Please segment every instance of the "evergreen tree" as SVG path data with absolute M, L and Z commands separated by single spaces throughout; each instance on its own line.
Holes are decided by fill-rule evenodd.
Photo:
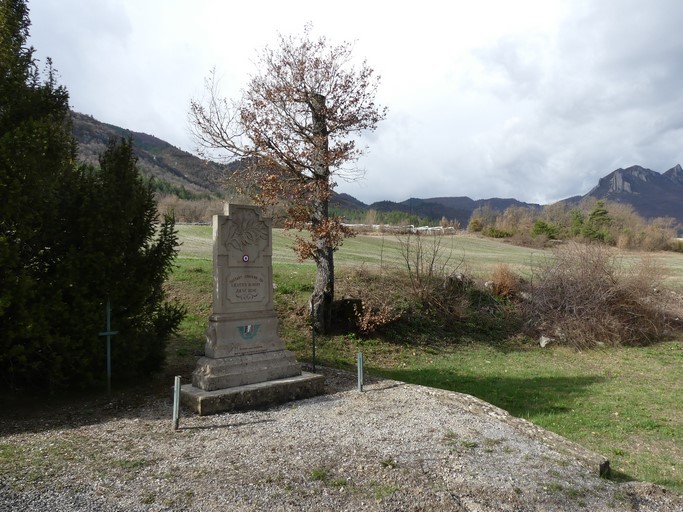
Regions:
M 143 180 L 136 166 L 137 160 L 134 155 L 132 140 L 110 140 L 107 149 L 100 159 L 100 170 L 96 174 L 100 207 L 93 205 L 91 211 L 97 212 L 97 219 L 89 219 L 90 230 L 96 231 L 101 261 L 98 265 L 102 270 L 102 286 L 110 300 L 119 323 L 117 327 L 121 334 L 117 340 L 118 359 L 126 361 L 130 373 L 137 374 L 156 369 L 163 362 L 166 339 L 178 326 L 184 314 L 184 308 L 165 302 L 163 284 L 171 270 L 177 251 L 178 240 L 173 218 L 167 215 L 160 225 L 156 224 L 158 214 L 154 197 L 153 183 Z
M 534 238 L 540 235 L 544 235 L 550 240 L 557 239 L 559 233 L 559 229 L 555 224 L 548 223 L 541 219 L 538 219 L 534 224 L 532 228 L 531 234 Z
M 582 235 L 589 239 L 601 241 L 607 243 L 612 243 L 612 237 L 608 227 L 611 225 L 611 219 L 605 206 L 605 202 L 603 200 L 599 200 L 591 212 L 589 213 L 587 221 L 583 224 Z
M 48 61 L 47 79 L 42 80 L 33 56 L 34 50 L 27 46 L 30 25 L 27 6 L 22 0 L 0 0 L 0 334 L 0 369 L 5 377 L 20 379 L 42 366 L 42 362 L 53 357 L 49 341 L 42 342 L 50 337 L 50 319 L 47 311 L 41 307 L 49 298 L 45 296 L 51 277 L 51 270 L 58 258 L 49 242 L 50 230 L 44 228 L 51 225 L 59 198 L 54 185 L 67 180 L 72 173 L 75 156 L 75 144 L 71 135 L 68 95 L 64 88 L 57 87 Z
M 103 330 L 105 302 L 110 298 L 113 308 L 114 328 L 121 332 L 114 342 L 114 362 L 118 374 L 134 375 L 157 369 L 163 360 L 165 340 L 179 324 L 184 309 L 165 303 L 162 285 L 172 265 L 177 242 L 173 219 L 166 218 L 159 228 L 151 184 L 144 183 L 137 170 L 131 141 L 111 142 L 100 163 L 100 169 L 76 164 L 76 143 L 72 135 L 67 90 L 56 85 L 49 61 L 44 80 L 37 68 L 32 49 L 27 46 L 29 22 L 27 4 L 21 0 L 0 0 L 0 334 L 0 378 L 12 387 L 89 385 L 104 377 L 104 343 L 97 333 Z
M 581 235 L 583 231 L 584 227 L 585 220 L 583 212 L 579 209 L 575 207 L 570 213 L 571 218 L 569 232 L 571 236 L 576 237 Z

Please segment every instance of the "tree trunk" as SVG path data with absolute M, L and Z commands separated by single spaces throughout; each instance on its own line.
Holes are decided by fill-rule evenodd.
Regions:
M 328 162 L 329 143 L 326 119 L 326 98 L 320 94 L 312 94 L 309 98 L 313 124 L 312 132 L 314 136 L 314 179 L 315 185 L 311 220 L 312 226 L 311 233 L 318 233 L 315 242 L 314 259 L 316 263 L 316 280 L 310 303 L 313 328 L 318 332 L 325 334 L 331 332 L 331 313 L 334 296 L 334 267 L 333 254 L 334 250 L 329 241 L 327 222 L 329 218 L 330 174 Z
M 316 252 L 316 277 L 314 289 L 310 299 L 310 303 L 313 327 L 315 331 L 324 334 L 328 334 L 331 330 L 332 317 L 331 313 L 334 296 L 334 269 L 333 256 L 334 252 L 332 248 L 319 246 Z M 319 244 L 324 246 L 324 241 L 320 239 Z
M 324 229 L 318 230 L 317 228 L 325 225 L 329 217 L 329 199 L 327 194 L 324 190 L 328 190 L 327 181 L 319 178 L 318 187 L 322 188 L 324 193 L 317 192 L 317 197 L 313 200 L 312 217 L 312 233 L 318 233 L 313 254 L 313 258 L 316 264 L 316 278 L 313 292 L 311 296 L 310 303 L 313 327 L 318 333 L 325 334 L 330 333 L 332 317 L 331 313 L 334 296 L 334 248 L 330 245 L 328 234 Z

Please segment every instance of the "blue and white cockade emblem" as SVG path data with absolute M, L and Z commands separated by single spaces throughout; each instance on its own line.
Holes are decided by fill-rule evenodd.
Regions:
M 249 324 L 251 325 L 239 326 L 238 329 L 243 340 L 250 340 L 254 338 L 257 334 L 261 324 Z

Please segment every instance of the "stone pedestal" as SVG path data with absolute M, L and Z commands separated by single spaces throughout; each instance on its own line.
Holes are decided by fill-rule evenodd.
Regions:
M 209 318 L 204 357 L 200 358 L 193 374 L 192 385 L 183 386 L 181 396 L 182 402 L 201 414 L 209 414 L 252 406 L 261 406 L 321 394 L 324 386 L 322 376 L 302 373 L 292 353 L 284 349 L 284 343 L 277 335 L 278 320 L 273 308 L 272 263 L 272 236 L 270 220 L 262 217 L 259 209 L 253 206 L 229 205 L 226 209 L 226 215 L 213 216 L 213 252 L 214 268 L 213 313 Z
M 206 391 L 188 384 L 181 387 L 181 395 L 183 403 L 191 407 L 200 415 L 207 415 L 230 411 L 246 410 L 278 404 L 319 395 L 324 392 L 324 378 L 320 375 L 303 372 L 299 375 L 292 377 L 211 391 Z

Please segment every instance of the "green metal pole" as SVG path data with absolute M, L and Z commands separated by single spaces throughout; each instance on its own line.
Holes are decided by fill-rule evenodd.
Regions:
M 106 331 L 99 333 L 99 336 L 106 336 L 106 357 L 107 379 L 107 392 L 110 396 L 111 394 L 111 336 L 118 334 L 118 331 L 111 331 L 111 308 L 109 298 L 106 304 Z
M 109 334 L 111 331 L 111 309 L 109 300 L 108 299 L 106 309 L 106 328 L 108 333 L 107 336 L 107 391 L 110 396 L 111 393 L 111 334 Z
M 106 311 L 107 349 L 107 359 L 106 363 L 107 367 L 107 393 L 111 395 L 111 334 L 111 309 L 109 299 L 106 306 Z
M 316 369 L 316 346 L 315 329 L 315 325 L 313 313 L 313 306 L 311 301 L 311 321 L 312 343 L 312 372 L 315 373 Z

